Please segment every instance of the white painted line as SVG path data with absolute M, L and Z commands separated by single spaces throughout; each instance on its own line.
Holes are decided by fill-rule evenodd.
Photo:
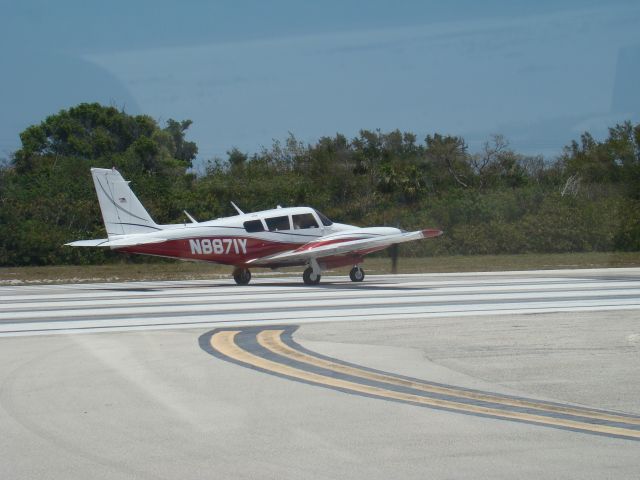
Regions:
M 315 288 L 290 283 L 292 279 L 267 280 L 262 284 L 239 287 L 233 285 L 213 286 L 202 280 L 198 289 L 195 282 L 156 282 L 98 285 L 68 285 L 42 289 L 31 295 L 33 287 L 5 289 L 0 299 L 0 336 L 33 335 L 38 334 L 202 327 L 215 326 L 265 325 L 327 321 L 352 321 L 376 319 L 444 317 L 578 311 L 623 310 L 640 309 L 640 277 L 636 280 L 627 276 L 629 270 L 640 273 L 640 269 L 624 269 L 626 272 L 606 270 L 606 276 L 587 277 L 548 275 L 530 276 L 519 271 L 517 276 L 496 279 L 492 272 L 483 279 L 470 274 L 455 274 L 457 279 L 434 281 L 427 275 L 389 277 L 387 284 L 377 277 L 362 284 L 342 283 Z

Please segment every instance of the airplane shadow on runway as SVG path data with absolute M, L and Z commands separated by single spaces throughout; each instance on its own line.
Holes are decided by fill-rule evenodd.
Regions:
M 252 288 L 259 287 L 304 287 L 311 291 L 315 289 L 330 290 L 350 290 L 363 291 L 394 290 L 407 292 L 408 291 L 431 290 L 434 288 L 428 287 L 409 287 L 399 286 L 391 284 L 387 285 L 360 283 L 362 284 L 346 283 L 327 283 L 311 286 L 307 286 L 299 282 L 274 283 L 260 283 L 244 287 L 238 287 L 238 291 L 245 293 Z M 178 289 L 203 289 L 229 287 L 229 283 L 214 283 L 203 285 L 204 284 L 170 285 L 159 287 L 127 287 L 126 284 L 121 287 L 109 287 L 94 289 L 100 291 L 133 292 L 154 292 Z

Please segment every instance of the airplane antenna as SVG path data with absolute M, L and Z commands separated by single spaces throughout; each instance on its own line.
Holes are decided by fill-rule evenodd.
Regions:
M 232 200 L 230 203 L 240 215 L 243 215 L 244 213 Z
M 192 223 L 200 223 L 192 217 L 186 210 L 183 210 L 183 211 L 188 218 L 189 218 Z

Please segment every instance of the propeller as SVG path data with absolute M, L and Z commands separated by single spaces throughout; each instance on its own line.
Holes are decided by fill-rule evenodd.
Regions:
M 389 253 L 391 260 L 391 274 L 397 274 L 398 270 L 399 244 L 393 244 L 389 249 Z M 400 222 L 396 217 L 395 227 L 400 229 Z
M 394 244 L 389 247 L 389 252 L 391 260 L 391 270 L 392 274 L 397 274 L 397 269 L 399 250 L 399 246 L 398 244 Z

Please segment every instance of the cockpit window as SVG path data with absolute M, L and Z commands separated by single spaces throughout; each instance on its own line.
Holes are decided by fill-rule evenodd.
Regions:
M 261 221 L 259 220 L 252 220 L 244 222 L 244 227 L 246 231 L 247 232 L 251 233 L 252 232 L 260 232 L 265 230 L 263 225 Z
M 294 229 L 302 229 L 319 228 L 318 224 L 314 216 L 310 212 L 305 214 L 298 214 L 292 216 L 293 224 Z
M 265 221 L 270 232 L 271 231 L 290 230 L 289 216 L 279 216 L 277 217 L 266 218 Z
M 330 226 L 334 223 L 332 221 L 320 212 L 316 210 L 316 212 L 321 221 L 324 226 Z

